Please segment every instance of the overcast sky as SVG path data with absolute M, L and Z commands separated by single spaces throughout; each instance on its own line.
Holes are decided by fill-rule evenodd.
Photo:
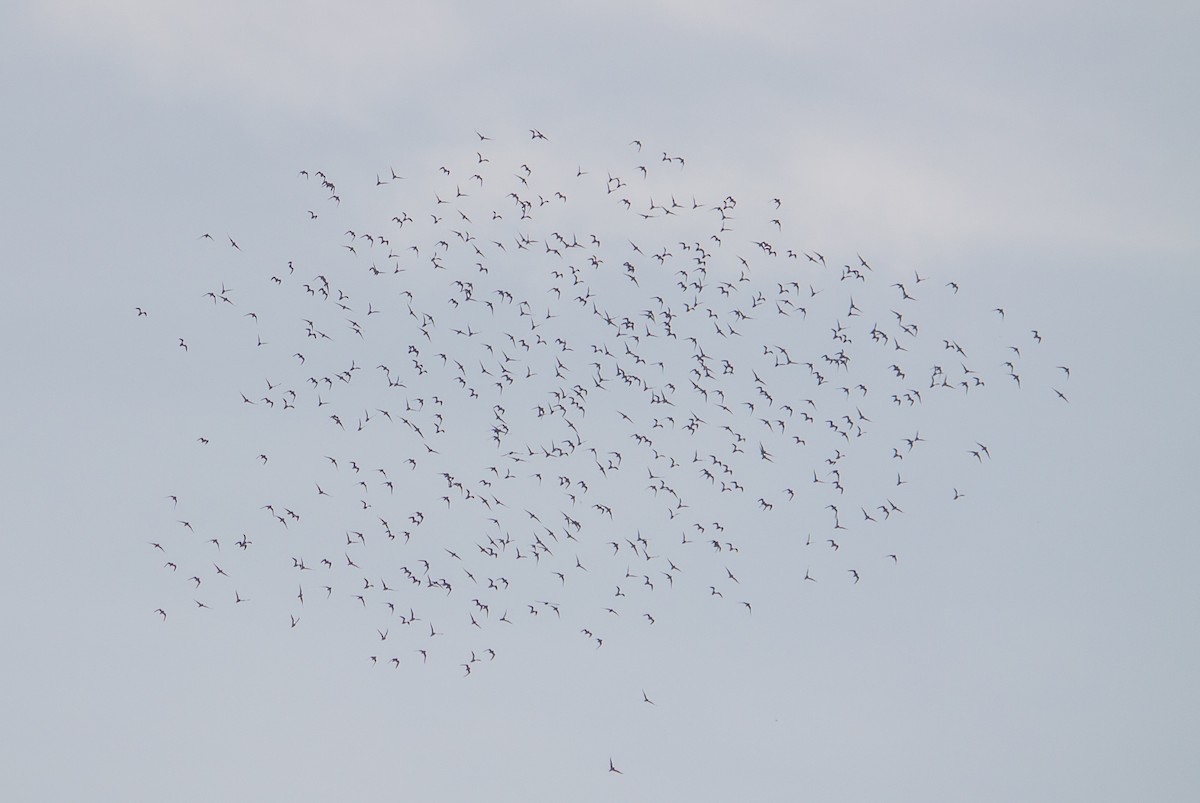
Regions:
M 1193 310 L 1200 297 L 1196 13 L 1177 3 L 715 3 L 502 4 L 65 2 L 11 3 L 0 13 L 3 275 L 0 522 L 4 530 L 1 796 L 15 800 L 495 799 L 500 800 L 1193 800 L 1200 792 L 1196 562 Z M 667 309 L 713 358 L 705 389 L 758 405 L 728 418 L 687 385 L 693 347 L 649 335 Z M 516 344 L 542 306 L 561 314 L 540 324 L 580 353 L 530 346 L 508 390 L 483 342 Z M 673 412 L 628 390 L 629 347 L 677 388 Z M 856 362 L 819 388 L 808 368 L 777 363 L 835 353 L 842 324 Z M 549 414 L 560 356 L 574 384 L 600 379 L 582 411 Z M 522 563 L 543 512 L 564 541 Z M 643 339 L 617 338 L 593 308 L 638 319 Z M 901 381 L 871 325 L 909 346 Z M 970 385 L 962 394 L 929 390 L 933 363 Z M 557 230 L 599 261 L 549 254 Z M 490 515 L 441 471 L 470 487 L 509 508 Z M 539 450 L 572 443 L 568 419 L 581 430 L 576 454 L 556 458 Z M 692 454 L 722 457 L 711 480 L 690 465 Z M 889 402 L 889 385 L 920 388 L 928 398 Z M 677 289 L 666 265 L 708 289 Z M 689 463 L 675 467 L 632 434 Z M 504 455 L 538 445 L 527 466 Z M 750 489 L 717 492 L 734 475 Z M 524 221 L 510 191 L 532 203 Z M 487 587 L 502 573 L 517 590 Z

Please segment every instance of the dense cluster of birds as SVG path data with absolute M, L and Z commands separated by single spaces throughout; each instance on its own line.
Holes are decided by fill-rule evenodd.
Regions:
M 282 628 L 304 629 L 312 609 L 333 608 L 346 629 L 360 634 L 364 662 L 411 672 L 440 667 L 470 677 L 502 657 L 506 629 L 555 624 L 555 631 L 595 650 L 611 647 L 629 627 L 664 627 L 661 599 L 677 594 L 753 617 L 756 586 L 739 568 L 743 554 L 769 552 L 784 538 L 808 556 L 794 590 L 865 582 L 900 563 L 904 539 L 879 539 L 931 500 L 955 505 L 997 448 L 946 424 L 1019 402 L 1066 404 L 1070 371 L 1043 356 L 1043 334 L 1001 307 L 967 302 L 966 280 L 829 256 L 795 240 L 782 198 L 747 199 L 685 190 L 685 157 L 632 142 L 607 167 L 569 161 L 536 129 L 503 147 L 480 133 L 453 163 L 383 171 L 349 189 L 318 168 L 300 170 L 294 202 L 297 242 L 256 244 L 253 232 L 201 233 L 194 245 L 197 273 L 210 289 L 180 302 L 202 308 L 203 327 L 170 332 L 175 320 L 159 321 L 181 359 L 226 362 L 227 431 L 197 432 L 192 449 L 223 448 L 228 470 L 253 504 L 220 524 L 187 488 L 168 489 L 162 534 L 151 539 L 154 569 L 177 578 L 178 595 L 157 605 L 156 616 L 232 612 L 272 594 Z M 156 321 L 147 301 L 135 314 Z

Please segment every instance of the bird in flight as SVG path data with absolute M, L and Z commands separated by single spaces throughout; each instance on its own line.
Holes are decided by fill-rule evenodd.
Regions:
M 184 571 L 158 578 L 219 586 L 233 576 L 261 608 L 263 590 L 291 588 L 261 551 L 282 549 L 279 572 L 318 575 L 327 599 L 296 597 L 313 616 L 329 615 L 386 666 L 370 633 L 421 653 L 422 663 L 394 667 L 485 674 L 496 654 L 486 641 L 492 628 L 536 631 L 561 619 L 599 647 L 633 626 L 676 627 L 661 603 L 751 613 L 755 577 L 739 556 L 792 538 L 796 549 L 827 543 L 806 556 L 806 593 L 837 592 L 810 572 L 861 581 L 854 557 L 863 535 L 897 533 L 893 513 L 920 510 L 930 488 L 940 504 L 961 503 L 936 491 L 965 460 L 960 439 L 943 438 L 942 416 L 970 424 L 1013 399 L 1070 414 L 1036 385 L 1067 384 L 1071 372 L 1045 382 L 1052 340 L 1020 324 L 1017 306 L 971 297 L 945 275 L 888 276 L 857 253 L 829 257 L 798 241 L 773 192 L 757 198 L 674 186 L 684 162 L 642 138 L 606 160 L 561 153 L 538 128 L 518 128 L 502 149 L 481 131 L 440 164 L 406 166 L 407 182 L 384 160 L 341 188 L 324 172 L 304 170 L 285 219 L 304 239 L 280 242 L 277 265 L 243 266 L 244 249 L 227 233 L 231 252 L 205 249 L 204 282 L 179 315 L 200 351 L 172 366 L 220 392 L 210 449 L 181 457 L 219 483 L 224 469 L 245 480 L 216 509 L 195 503 L 188 487 L 170 499 L 192 523 L 168 518 L 144 538 Z M 223 568 L 195 557 L 231 526 L 243 534 Z M 389 184 L 387 209 L 350 203 L 352 193 Z M 236 366 L 254 364 L 271 379 L 254 399 Z M 235 302 L 225 283 L 231 270 L 244 277 L 235 305 L 255 312 L 226 314 Z M 170 332 L 156 337 L 164 352 L 190 349 Z M 146 298 L 135 316 L 164 315 L 157 298 Z M 253 495 L 246 521 L 237 520 L 236 494 Z M 977 441 L 967 452 L 982 466 L 993 456 Z M 904 460 L 909 478 L 885 468 L 892 460 Z M 617 632 L 598 634 L 596 613 Z M 317 618 L 296 639 L 319 631 Z M 839 515 L 858 506 L 863 518 Z

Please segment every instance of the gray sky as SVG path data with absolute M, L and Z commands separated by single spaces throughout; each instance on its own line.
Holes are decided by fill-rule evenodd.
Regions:
M 1173 3 L 840 4 L 609 3 L 602 9 L 525 2 L 505 11 L 466 4 L 14 3 L 0 13 L 5 293 L 0 504 L 7 548 L 0 604 L 9 657 L 0 676 L 5 799 L 228 800 L 360 798 L 546 800 L 780 799 L 1195 800 L 1200 784 L 1190 748 L 1198 739 L 1195 544 L 1189 493 L 1197 431 L 1186 410 L 1196 391 L 1190 336 L 1198 294 L 1197 111 L 1191 97 L 1197 13 Z M 736 503 L 689 464 L 673 468 L 631 438 L 632 429 L 677 457 L 731 451 L 720 413 L 680 386 L 673 435 L 652 425 L 666 414 L 614 378 L 633 359 L 601 361 L 612 391 L 592 390 L 577 455 L 530 469 L 502 453 L 569 437 L 563 418 L 531 415 L 556 386 L 551 350 L 532 348 L 510 390 L 489 389 L 483 342 L 530 325 L 498 295 L 492 316 L 450 283 L 473 280 L 477 297 L 500 287 L 563 313 L 543 326 L 580 347 L 609 337 L 686 383 L 691 346 L 613 338 L 552 254 L 517 252 L 516 237 L 598 236 L 605 271 L 569 254 L 606 310 L 637 316 L 658 289 L 686 332 L 699 325 L 651 252 L 701 241 L 722 222 L 712 208 L 732 194 L 731 225 L 707 265 L 706 303 L 744 335 L 696 334 L 738 374 L 709 382 L 740 402 L 758 397 L 752 365 L 784 412 L 727 419 L 748 451 L 724 457 L 748 489 Z M 986 392 L 926 393 L 920 406 L 890 404 L 890 356 L 866 335 L 873 323 L 897 337 L 896 309 L 921 328 L 905 358 L 913 387 L 927 389 L 931 364 L 986 373 Z M 837 324 L 853 328 L 854 378 L 873 387 L 858 403 L 761 350 L 783 345 L 798 362 L 830 353 Z M 553 544 L 532 569 L 508 554 L 538 531 L 522 509 L 560 518 L 568 503 L 558 475 L 591 485 L 578 499 L 579 541 Z M 490 516 L 439 476 L 444 469 L 480 493 L 491 475 L 514 541 L 501 559 L 482 556 Z M 397 587 L 422 559 L 454 590 L 391 592 L 356 588 L 365 573 Z M 526 223 L 507 197 L 523 165 L 548 204 Z M 302 289 L 320 274 L 349 297 L 346 311 Z M 823 422 L 845 413 L 870 419 L 854 445 Z M 873 268 L 853 292 L 837 276 L 861 254 Z M 423 344 L 402 292 L 438 322 Z M 489 441 L 493 402 L 505 406 L 506 446 Z M 461 210 L 485 256 L 448 233 Z M 662 476 L 690 507 L 672 509 L 646 472 Z M 343 233 L 387 233 L 400 258 Z M 349 368 L 363 369 L 341 388 L 304 381 Z M 591 448 L 623 454 L 605 475 L 592 466 Z M 590 353 L 567 359 L 576 381 L 589 381 Z M 715 519 L 738 552 L 706 546 Z M 823 414 L 805 430 L 799 400 L 812 396 Z M 395 421 L 418 396 L 429 406 L 408 415 L 422 435 Z M 1001 364 L 1017 343 L 1020 389 Z M 284 529 L 261 505 L 299 512 Z M 455 373 L 496 399 L 476 404 Z M 853 481 L 835 500 L 831 464 Z M 342 204 L 330 202 L 314 171 L 334 181 Z M 960 341 L 971 357 L 947 357 L 942 338 Z M 766 316 L 784 298 L 808 312 Z M 651 546 L 610 551 L 640 531 Z M 412 387 L 387 388 L 379 363 Z M 388 541 L 377 518 L 413 536 Z M 486 588 L 502 573 L 518 590 Z M 915 428 L 930 442 L 905 451 Z M 304 317 L 332 340 L 308 337 Z M 637 287 L 619 274 L 636 261 Z

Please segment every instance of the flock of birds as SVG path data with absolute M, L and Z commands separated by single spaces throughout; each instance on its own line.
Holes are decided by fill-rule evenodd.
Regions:
M 863 584 L 901 562 L 905 517 L 936 502 L 955 505 L 997 449 L 982 436 L 957 434 L 951 422 L 1022 401 L 1066 404 L 1070 369 L 1045 358 L 1042 333 L 1000 307 L 968 303 L 957 279 L 830 256 L 795 242 L 782 199 L 685 192 L 686 160 L 633 142 L 606 168 L 566 161 L 541 131 L 503 147 L 479 132 L 458 160 L 402 176 L 390 167 L 351 188 L 310 167 L 296 176 L 296 243 L 257 245 L 251 233 L 202 233 L 195 254 L 206 290 L 180 302 L 201 323 L 169 333 L 180 360 L 224 365 L 225 431 L 198 432 L 189 449 L 221 449 L 223 465 L 251 503 L 232 524 L 210 513 L 200 489 L 168 488 L 162 532 L 151 539 L 152 568 L 173 578 L 177 593 L 151 610 L 166 622 L 187 614 L 230 615 L 271 597 L 282 627 L 303 631 L 313 609 L 325 609 L 360 640 L 368 664 L 404 671 L 449 670 L 471 678 L 502 658 L 507 628 L 545 627 L 592 650 L 609 649 L 631 628 L 665 627 L 662 599 L 677 594 L 753 617 L 756 586 L 739 565 L 745 553 L 768 553 L 784 541 L 808 557 L 794 592 L 830 583 Z M 179 326 L 188 316 L 164 314 L 163 327 Z M 149 304 L 135 315 L 158 321 Z

